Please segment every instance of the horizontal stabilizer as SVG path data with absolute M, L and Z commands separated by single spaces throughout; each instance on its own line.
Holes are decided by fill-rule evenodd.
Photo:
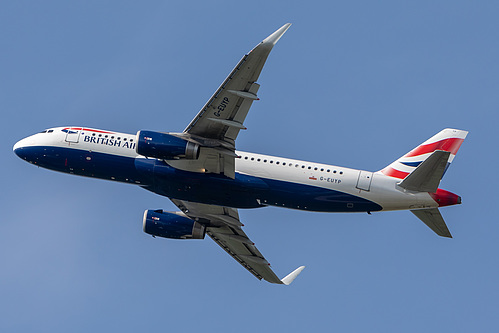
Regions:
M 405 189 L 414 191 L 435 193 L 437 190 L 441 179 L 446 169 L 450 154 L 450 152 L 439 150 L 434 152 L 400 183 L 399 186 Z
M 422 221 L 431 229 L 438 235 L 444 237 L 452 238 L 452 236 L 446 225 L 446 224 L 438 208 L 430 208 L 432 209 L 412 210 L 410 211 L 415 215 Z

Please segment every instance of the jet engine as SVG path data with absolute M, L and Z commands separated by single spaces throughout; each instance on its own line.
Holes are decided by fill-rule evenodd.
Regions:
M 168 160 L 173 159 L 185 158 L 186 159 L 197 159 L 199 156 L 199 145 L 188 141 L 170 134 L 158 132 L 141 130 L 137 133 L 136 146 L 136 152 L 141 155 L 149 157 Z
M 165 238 L 180 239 L 204 239 L 205 235 L 205 226 L 189 218 L 180 212 L 164 212 L 161 210 L 147 210 L 144 212 L 143 225 L 143 231 L 151 235 Z

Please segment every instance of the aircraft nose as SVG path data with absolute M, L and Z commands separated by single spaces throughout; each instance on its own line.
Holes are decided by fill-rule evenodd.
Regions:
M 14 146 L 13 147 L 13 151 L 16 152 L 16 150 L 17 150 L 22 147 L 22 141 L 24 140 L 19 140 L 21 141 L 16 142 Z
M 13 146 L 13 150 L 15 154 L 19 157 L 23 159 L 23 154 L 24 156 L 22 149 L 23 146 L 22 141 L 24 140 L 20 140 Z
M 26 138 L 25 138 L 15 143 L 14 147 L 13 145 L 13 150 L 16 155 L 22 159 L 26 160 L 27 159 L 26 150 L 25 148 L 28 146 L 31 141 L 32 141 L 30 137 Z

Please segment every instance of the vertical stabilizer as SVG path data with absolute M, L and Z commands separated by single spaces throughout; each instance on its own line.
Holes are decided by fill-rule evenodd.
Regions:
M 438 150 L 450 153 L 446 165 L 445 170 L 447 169 L 458 151 L 468 132 L 466 131 L 454 129 L 445 129 L 440 132 L 395 161 L 380 171 L 384 175 L 401 179 L 405 179 L 410 174 L 421 164 L 436 151 Z

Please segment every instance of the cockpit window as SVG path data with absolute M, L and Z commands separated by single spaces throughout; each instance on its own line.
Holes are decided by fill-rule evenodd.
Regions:
M 47 133 L 51 133 L 55 130 L 51 129 L 47 131 Z
M 42 133 L 47 133 L 47 130 L 43 130 L 45 131 L 39 132 Z

